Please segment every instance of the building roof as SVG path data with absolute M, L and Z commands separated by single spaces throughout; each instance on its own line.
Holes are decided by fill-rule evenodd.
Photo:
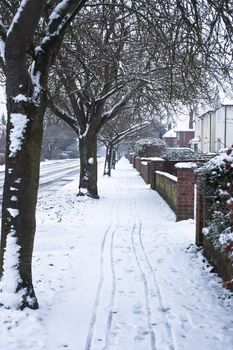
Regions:
M 220 87 L 217 87 L 215 96 L 212 102 L 213 103 L 206 104 L 202 104 L 199 108 L 199 116 L 200 118 L 205 116 L 207 114 L 215 111 L 222 106 L 233 106 L 233 94 L 229 88 L 227 91 L 223 91 Z
M 196 143 L 200 142 L 200 137 L 196 137 L 192 139 L 188 142 L 191 143 Z
M 176 133 L 175 129 L 171 129 L 167 131 L 163 136 L 163 138 L 176 138 Z
M 179 132 L 195 132 L 195 130 L 193 129 L 183 128 L 185 129 L 179 128 L 181 129 L 171 129 L 166 132 L 163 136 L 163 138 L 175 138 L 177 137 L 176 133 Z
M 219 101 L 221 105 L 233 105 L 233 97 L 232 92 L 227 92 L 227 94 L 221 89 L 219 88 L 218 92 L 219 96 Z

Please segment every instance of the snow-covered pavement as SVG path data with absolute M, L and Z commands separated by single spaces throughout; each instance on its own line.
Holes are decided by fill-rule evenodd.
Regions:
M 221 287 L 221 280 L 214 275 L 201 253 L 194 245 L 194 222 L 190 220 L 176 223 L 174 214 L 156 192 L 150 190 L 126 159 L 121 159 L 111 179 L 100 175 L 99 188 L 101 200 L 95 200 L 77 197 L 77 181 L 72 182 L 55 193 L 39 198 L 37 218 L 38 222 L 33 266 L 34 284 L 40 307 L 37 311 L 26 310 L 22 311 L 7 310 L 0 308 L 0 349 L 17 350 L 53 350 L 66 348 L 73 350 L 233 350 L 233 299 L 227 291 Z

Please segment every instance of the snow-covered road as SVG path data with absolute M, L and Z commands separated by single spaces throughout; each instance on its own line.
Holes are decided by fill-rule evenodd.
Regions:
M 77 182 L 72 182 L 55 193 L 45 193 L 40 197 L 38 205 L 38 227 L 35 245 L 34 266 L 34 283 L 40 306 L 38 311 L 25 310 L 24 312 L 0 309 L 0 349 L 17 350 L 53 350 L 66 348 L 73 350 L 231 350 L 233 346 L 233 300 L 228 292 L 221 287 L 221 280 L 209 271 L 212 270 L 194 244 L 194 222 L 190 220 L 176 223 L 174 214 L 158 194 L 149 188 L 124 158 L 119 163 L 111 178 L 100 178 L 100 201 L 76 197 Z
M 63 160 L 56 160 L 41 162 L 40 169 L 40 186 L 39 191 L 41 192 L 45 190 L 53 191 L 58 189 L 59 187 L 72 180 L 79 172 L 79 159 L 67 159 Z M 1 203 L 3 189 L 4 179 L 5 173 L 4 175 L 5 167 L 0 165 L 0 201 Z

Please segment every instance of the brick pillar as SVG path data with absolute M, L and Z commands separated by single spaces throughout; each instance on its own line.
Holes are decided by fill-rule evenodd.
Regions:
M 141 169 L 141 161 L 140 157 L 136 157 L 135 160 L 135 166 L 136 170 L 140 173 Z
M 148 171 L 149 171 L 149 181 L 151 189 L 156 190 L 156 176 L 155 172 L 158 171 L 164 171 L 164 160 L 160 158 L 157 159 L 159 160 L 153 160 L 148 163 L 150 163 Z
M 196 186 L 196 230 L 195 243 L 199 246 L 203 245 L 203 235 L 202 230 L 205 225 L 208 215 L 207 210 L 208 212 L 205 193 L 206 192 L 205 188 L 205 184 L 206 178 L 205 180 L 205 175 L 201 173 L 199 173 L 198 175 L 197 173 Z
M 194 163 L 180 163 L 175 166 L 177 170 L 177 179 L 176 196 L 177 200 L 176 205 L 177 210 L 176 214 L 177 218 L 177 221 L 185 220 L 190 218 L 194 218 L 194 194 L 195 176 L 194 169 L 198 166 Z
M 148 178 L 147 178 L 148 180 L 148 184 L 151 184 L 150 178 L 151 176 L 150 172 L 151 172 L 150 168 L 151 170 L 151 161 L 148 161 L 147 164 L 147 170 Z
M 136 168 L 136 154 L 135 156 L 134 154 L 132 163 L 134 168 Z

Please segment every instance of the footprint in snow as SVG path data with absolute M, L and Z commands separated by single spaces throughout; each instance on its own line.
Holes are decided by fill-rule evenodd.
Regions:
M 141 326 L 138 330 L 138 334 L 136 335 L 134 339 L 136 340 L 134 341 L 138 343 L 144 341 L 146 337 L 149 333 L 149 331 L 147 331 L 143 328 Z
M 160 258 L 162 259 L 157 259 L 157 263 L 163 263 L 164 261 L 164 259 Z
M 141 314 L 142 312 L 141 308 L 142 310 L 142 304 L 138 304 L 140 303 L 136 304 L 133 308 L 133 313 L 136 314 Z

